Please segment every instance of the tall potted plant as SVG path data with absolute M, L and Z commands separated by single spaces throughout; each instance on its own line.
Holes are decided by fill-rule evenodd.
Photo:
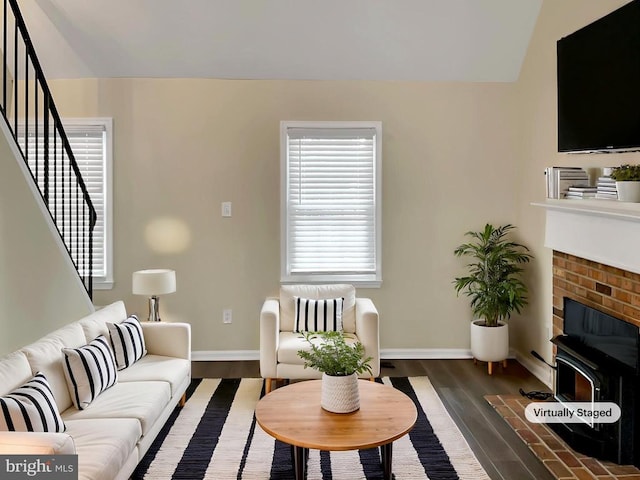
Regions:
M 522 264 L 529 262 L 532 258 L 527 247 L 509 239 L 509 234 L 515 228 L 511 223 L 497 227 L 487 223 L 483 230 L 465 232 L 473 240 L 457 247 L 453 253 L 458 257 L 469 257 L 472 261 L 467 265 L 468 275 L 455 278 L 454 284 L 457 294 L 464 293 L 472 299 L 470 303 L 474 318 L 471 324 L 471 350 L 474 360 L 489 361 L 488 371 L 491 375 L 493 362 L 506 361 L 509 351 L 507 320 L 513 312 L 519 313 L 528 302 L 527 295 L 527 287 L 521 278 L 523 270 Z
M 619 201 L 636 202 L 640 202 L 640 165 L 635 165 L 625 164 L 618 167 L 613 167 L 611 175 L 611 178 L 616 181 L 616 188 Z
M 348 413 L 358 410 L 360 406 L 359 400 L 358 375 L 365 372 L 372 373 L 370 364 L 372 357 L 365 357 L 364 346 L 359 342 L 347 343 L 344 332 L 329 331 L 327 332 L 303 332 L 304 339 L 310 344 L 310 350 L 299 350 L 297 355 L 305 361 L 304 366 L 313 368 L 323 373 L 321 391 L 321 405 L 323 409 L 335 413 Z

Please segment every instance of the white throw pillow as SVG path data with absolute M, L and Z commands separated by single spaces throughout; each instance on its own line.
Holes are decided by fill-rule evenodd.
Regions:
M 0 398 L 0 431 L 37 432 L 65 432 L 65 426 L 59 414 L 51 388 L 43 373 L 37 372 L 33 378 L 20 387 Z
M 321 299 L 310 299 L 294 296 L 295 311 L 294 312 L 294 332 L 325 331 L 343 331 L 342 321 L 343 298 Z
M 111 343 L 115 356 L 117 366 L 119 371 L 132 365 L 146 354 L 146 348 L 142 328 L 136 315 L 132 315 L 120 324 L 107 323 L 111 339 Z
M 73 404 L 78 410 L 83 410 L 102 392 L 116 383 L 118 378 L 116 364 L 109 344 L 105 336 L 101 335 L 85 346 L 78 348 L 62 348 L 64 356 L 63 365 L 67 384 Z

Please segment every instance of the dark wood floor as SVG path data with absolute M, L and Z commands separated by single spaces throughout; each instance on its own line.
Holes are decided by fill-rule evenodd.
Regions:
M 554 478 L 515 433 L 484 399 L 484 395 L 515 393 L 521 388 L 525 391 L 538 390 L 548 390 L 540 381 L 514 360 L 510 360 L 507 368 L 496 367 L 492 376 L 487 375 L 486 364 L 474 365 L 471 360 L 392 360 L 383 362 L 381 376 L 428 376 L 448 411 L 462 432 L 478 459 L 493 480 L 553 480 Z M 260 377 L 258 361 L 234 361 L 230 362 L 193 362 L 192 375 L 196 378 L 227 378 Z

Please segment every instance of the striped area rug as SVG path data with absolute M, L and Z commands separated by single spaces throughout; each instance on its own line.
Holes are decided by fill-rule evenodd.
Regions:
M 270 437 L 255 423 L 254 410 L 257 402 L 263 393 L 263 379 L 205 379 L 193 381 L 187 393 L 189 397 L 185 407 L 176 409 L 131 478 L 135 480 L 141 479 L 228 480 L 242 479 L 259 480 L 293 479 L 290 447 Z M 396 480 L 447 480 L 451 479 L 482 480 L 489 479 L 457 427 L 446 411 L 427 377 L 391 378 L 385 377 L 378 381 L 391 385 L 407 394 L 417 404 L 418 420 L 412 432 L 393 443 L 393 472 Z M 307 480 L 370 480 L 383 478 L 378 448 L 346 452 L 323 452 L 311 450 L 309 455 Z

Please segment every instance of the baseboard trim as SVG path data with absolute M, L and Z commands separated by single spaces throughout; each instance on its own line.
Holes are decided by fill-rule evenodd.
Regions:
M 553 380 L 553 372 L 551 368 L 533 357 L 529 354 L 523 354 L 516 350 L 515 355 L 516 360 L 548 387 L 552 390 Z
M 429 349 L 381 349 L 381 359 L 387 360 L 391 360 L 395 359 L 400 360 L 409 359 L 407 360 L 416 359 L 468 359 L 472 358 L 470 350 L 466 349 L 452 349 L 433 348 Z
M 381 359 L 385 360 L 424 359 L 468 359 L 472 358 L 470 350 L 466 349 L 447 349 L 434 348 L 430 349 L 381 349 Z M 191 357 L 193 361 L 234 361 L 259 360 L 259 350 L 217 350 L 215 351 L 193 351 Z
M 191 361 L 235 361 L 258 360 L 260 358 L 258 350 L 218 350 L 214 351 L 192 351 L 191 356 Z

